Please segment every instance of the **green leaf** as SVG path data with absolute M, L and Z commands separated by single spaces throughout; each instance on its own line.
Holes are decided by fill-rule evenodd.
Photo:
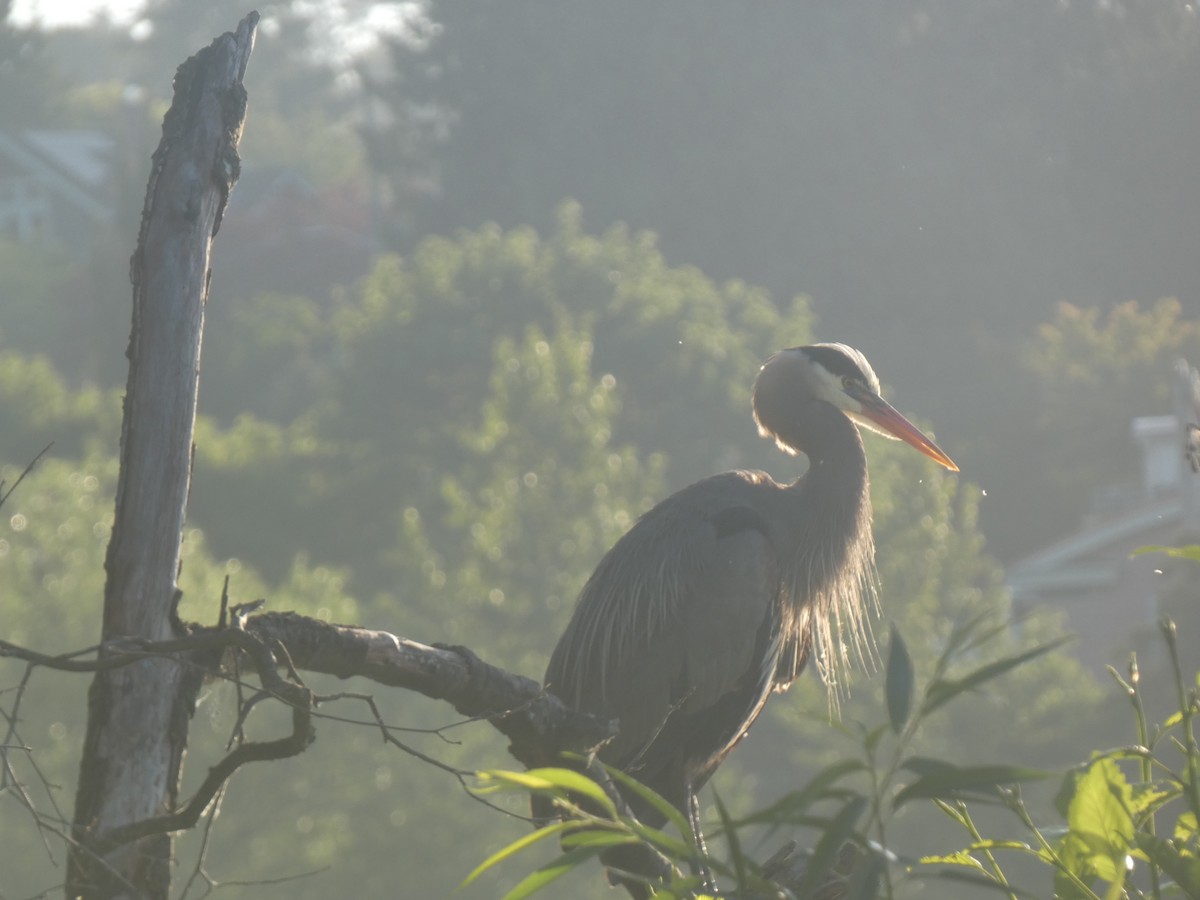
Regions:
M 1176 823 L 1174 831 L 1174 838 L 1177 842 L 1181 842 L 1185 843 L 1195 841 L 1197 836 L 1197 819 L 1194 813 L 1186 812 L 1179 816 Z
M 588 846 L 569 851 L 531 873 L 504 895 L 504 900 L 521 900 L 532 895 L 585 862 L 597 856 L 603 848 L 598 846 Z
M 651 789 L 622 771 L 605 765 L 606 770 L 612 778 L 647 802 L 663 815 L 683 835 L 690 845 L 694 839 L 687 818 L 667 800 Z M 691 852 L 695 852 L 696 847 L 692 847 Z
M 923 864 L 940 864 L 961 866 L 982 871 L 984 866 L 964 849 L 950 854 L 937 856 L 924 856 L 919 858 L 919 862 Z
M 652 844 L 670 858 L 680 860 L 696 859 L 698 855 L 698 849 L 693 842 L 689 825 L 683 833 L 686 839 L 681 840 L 663 830 L 644 825 L 635 819 L 623 820 L 634 834 L 641 838 L 644 842 Z
M 1068 832 L 1057 846 L 1057 865 L 1049 852 L 1044 852 L 1040 855 L 1049 864 L 1055 866 L 1054 879 L 1054 897 L 1063 900 L 1093 900 L 1096 895 L 1091 891 L 1079 886 L 1091 884 L 1097 876 L 1096 870 L 1091 864 L 1093 855 L 1087 845 L 1078 835 Z
M 736 827 L 719 795 L 714 790 L 714 798 L 724 834 L 729 846 L 730 857 L 733 865 L 737 888 L 739 894 L 744 893 L 748 884 L 747 879 L 746 858 L 742 850 Z
M 1183 558 L 1200 561 L 1200 545 L 1192 545 L 1176 547 L 1153 545 L 1140 547 L 1132 552 L 1130 556 L 1137 556 L 1150 553 L 1163 553 L 1170 557 Z
M 889 729 L 889 725 L 880 725 L 868 731 L 864 731 L 862 739 L 864 748 L 868 754 L 874 754 L 879 743 Z
M 1015 668 L 1062 645 L 1072 638 L 1064 637 L 1014 655 L 983 665 L 962 678 L 954 679 L 949 678 L 936 680 L 927 687 L 921 715 L 926 715 L 958 696 L 1002 675 Z
M 971 844 L 967 847 L 967 851 L 1002 849 L 1017 850 L 1025 852 L 1034 852 L 1032 847 L 1027 842 L 1008 840 L 986 839 Z
M 956 866 L 970 870 L 970 880 L 973 884 L 975 879 L 982 878 L 984 886 L 1001 889 L 1003 885 L 971 854 L 983 850 L 990 851 L 999 849 L 1016 850 L 1036 856 L 1041 856 L 1029 844 L 1017 841 L 991 840 L 980 840 L 961 850 L 947 855 L 920 857 L 920 864 L 935 864 Z M 939 873 L 941 877 L 947 877 L 947 873 Z
M 1088 773 L 1098 760 L 1108 760 L 1112 761 L 1129 760 L 1142 761 L 1153 756 L 1148 749 L 1138 746 L 1132 746 L 1094 752 L 1088 762 L 1077 764 L 1065 772 L 1062 783 L 1054 799 L 1054 807 L 1064 820 L 1068 820 L 1070 804 L 1076 793 L 1080 780 Z M 1131 812 L 1137 813 L 1145 811 L 1145 804 L 1139 804 L 1131 795 L 1130 806 Z M 1150 787 L 1166 790 L 1173 790 L 1174 795 L 1179 793 L 1178 788 L 1170 789 L 1161 782 L 1154 782 Z M 1153 797 L 1151 801 L 1149 805 L 1153 805 Z
M 885 692 L 889 719 L 893 731 L 897 734 L 901 733 L 907 723 L 911 711 L 914 692 L 914 671 L 912 661 L 900 632 L 893 622 L 890 631 L 889 652 L 886 670 Z
M 565 830 L 570 823 L 556 822 L 538 829 L 531 833 L 523 836 L 490 856 L 477 866 L 461 883 L 460 888 L 468 885 L 478 878 L 482 873 L 545 838 Z
M 598 804 L 608 816 L 616 816 L 616 807 L 612 800 L 594 780 L 574 770 L 563 768 L 548 767 L 533 769 L 523 772 L 504 770 L 490 770 L 476 773 L 482 782 L 494 782 L 487 788 L 498 789 L 515 788 L 539 794 L 559 795 L 567 792 L 581 795 Z
M 898 792 L 893 801 L 893 808 L 898 808 L 913 799 L 932 799 L 953 800 L 993 793 L 1001 786 L 1039 780 L 1049 777 L 1051 773 L 1029 768 L 997 764 L 961 767 L 935 760 L 915 756 L 904 763 L 901 768 L 919 773 L 919 778 Z
M 630 832 L 603 827 L 587 826 L 574 829 L 565 834 L 560 842 L 564 849 L 572 849 L 588 846 L 595 846 L 604 848 L 621 845 L 639 843 L 639 839 Z
M 1055 808 L 1063 819 L 1067 820 L 1070 801 L 1075 793 L 1079 779 L 1086 773 L 1091 765 L 1098 759 L 1142 761 L 1153 757 L 1150 750 L 1140 746 L 1116 747 L 1105 751 L 1093 753 L 1088 762 L 1079 764 L 1069 769 L 1064 775 L 1063 781 L 1054 799 Z
M 1183 889 L 1184 894 L 1189 897 L 1200 897 L 1200 859 L 1180 848 L 1175 841 L 1163 839 L 1142 831 L 1136 834 L 1137 847 L 1155 864 Z
M 1114 760 L 1100 757 L 1077 779 L 1074 793 L 1068 807 L 1067 821 L 1069 832 L 1064 843 L 1073 850 L 1072 858 L 1077 858 L 1108 883 L 1123 883 L 1126 874 L 1125 861 L 1132 849 L 1135 829 L 1131 811 L 1132 789 Z
M 1131 786 L 1132 791 L 1129 806 L 1129 810 L 1134 817 L 1139 817 L 1146 813 L 1154 811 L 1181 794 L 1178 789 L 1161 782 L 1138 782 Z

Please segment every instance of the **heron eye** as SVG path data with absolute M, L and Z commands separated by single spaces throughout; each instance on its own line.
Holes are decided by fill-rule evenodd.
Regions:
M 851 376 L 842 376 L 841 382 L 843 390 L 849 392 L 855 388 L 856 380 Z

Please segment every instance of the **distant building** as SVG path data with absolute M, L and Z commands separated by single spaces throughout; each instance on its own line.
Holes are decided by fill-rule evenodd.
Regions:
M 109 227 L 116 221 L 114 181 L 116 145 L 112 138 L 98 131 L 25 129 L 16 131 L 0 131 L 0 238 L 24 244 L 55 243 L 75 248 L 89 244 L 98 229 Z
M 344 184 L 318 191 L 298 170 L 284 166 L 246 164 L 234 188 L 216 245 L 216 282 L 246 294 L 261 291 L 310 293 L 324 297 L 333 285 L 352 283 L 368 272 L 380 248 L 373 235 L 372 214 L 367 188 Z M 149 169 L 149 157 L 142 158 L 136 140 L 127 149 L 103 132 L 82 130 L 0 130 L 0 239 L 25 244 L 56 244 L 75 252 L 88 252 L 99 235 L 111 236 L 115 226 L 125 229 L 130 251 L 137 236 L 136 221 L 121 221 L 119 191 L 135 179 L 137 207 Z
M 1192 471 L 1186 452 L 1190 422 L 1176 415 L 1136 418 L 1130 432 L 1142 451 L 1142 480 L 1139 488 L 1099 490 L 1094 512 L 1088 516 L 1080 530 L 1009 567 L 1006 574 L 1016 613 L 1043 606 L 1064 612 L 1068 630 L 1080 637 L 1074 651 L 1088 666 L 1101 673 L 1108 664 L 1121 665 L 1138 639 L 1155 629 L 1162 614 L 1161 592 L 1172 580 L 1163 574 L 1171 567 L 1163 554 L 1130 555 L 1140 547 L 1197 542 L 1200 476 Z

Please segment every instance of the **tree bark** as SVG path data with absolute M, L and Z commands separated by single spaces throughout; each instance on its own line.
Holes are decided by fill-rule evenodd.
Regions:
M 255 12 L 182 65 L 175 76 L 173 102 L 163 121 L 163 135 L 153 158 L 137 248 L 132 258 L 133 312 L 114 526 L 107 553 L 102 642 L 124 637 L 162 641 L 185 631 L 175 614 L 181 538 L 189 488 L 201 345 L 212 241 L 240 166 L 236 150 L 245 116 L 246 96 L 242 83 L 259 17 Z M 116 830 L 175 808 L 198 676 L 178 658 L 156 658 L 97 673 L 89 692 L 88 719 L 77 795 L 67 885 L 68 898 L 168 897 L 172 838 L 162 833 L 123 846 L 105 838 Z

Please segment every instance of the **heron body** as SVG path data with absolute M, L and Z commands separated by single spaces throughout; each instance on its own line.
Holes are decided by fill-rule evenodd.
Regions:
M 827 681 L 833 681 L 845 660 L 847 640 L 861 643 L 865 610 L 873 597 L 874 552 L 866 455 L 856 422 L 904 440 L 949 468 L 957 469 L 946 455 L 879 397 L 879 382 L 862 354 L 842 344 L 821 344 L 779 351 L 764 364 L 754 386 L 753 406 L 760 433 L 774 439 L 783 450 L 808 456 L 809 470 L 793 484 L 781 485 L 761 471 L 734 471 L 706 478 L 670 496 L 644 515 L 604 556 L 583 590 L 572 618 L 554 652 L 544 678 L 547 687 L 573 708 L 619 720 L 620 732 L 599 754 L 605 762 L 626 771 L 690 814 L 695 794 L 752 725 L 772 692 L 787 689 L 813 655 Z M 663 816 L 631 796 L 631 808 L 646 824 L 661 825 Z

